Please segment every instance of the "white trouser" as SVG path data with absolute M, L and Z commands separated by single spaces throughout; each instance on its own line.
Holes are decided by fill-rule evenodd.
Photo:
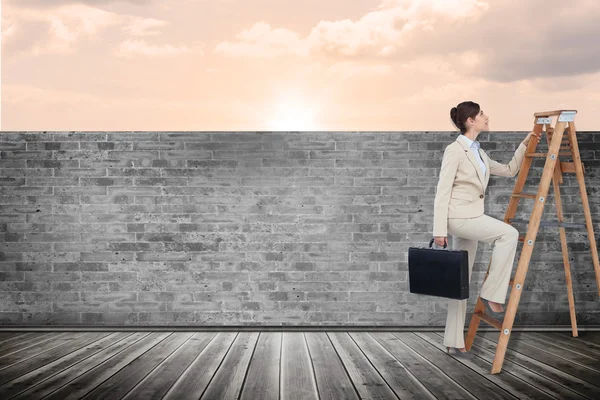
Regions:
M 448 219 L 448 232 L 453 238 L 453 250 L 468 250 L 469 278 L 470 282 L 477 249 L 478 241 L 494 244 L 489 274 L 482 286 L 480 297 L 493 302 L 504 304 L 505 302 L 518 242 L 519 233 L 514 227 L 502 221 L 486 215 L 482 215 L 474 218 Z M 461 348 L 465 347 L 464 340 L 464 335 L 467 300 L 459 300 L 449 299 L 448 310 L 444 339 L 444 346 Z

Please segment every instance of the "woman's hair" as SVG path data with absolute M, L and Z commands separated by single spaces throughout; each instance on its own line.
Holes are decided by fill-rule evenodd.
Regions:
M 477 103 L 470 101 L 465 101 L 452 108 L 450 111 L 450 116 L 452 120 L 456 127 L 460 130 L 461 134 L 466 133 L 466 128 L 465 121 L 470 117 L 475 118 L 480 111 L 480 107 Z

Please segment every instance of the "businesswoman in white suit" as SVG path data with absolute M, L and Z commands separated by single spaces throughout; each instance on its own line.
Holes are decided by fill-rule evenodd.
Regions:
M 433 235 L 436 244 L 440 246 L 448 245 L 447 234 L 453 234 L 453 249 L 468 251 L 469 282 L 479 241 L 494 244 L 489 275 L 482 286 L 480 295 L 489 314 L 498 317 L 502 317 L 507 291 L 518 242 L 518 232 L 513 226 L 484 214 L 484 198 L 490 175 L 513 177 L 517 174 L 524 157 L 528 142 L 533 135 L 539 141 L 539 136 L 533 132 L 529 133 L 516 150 L 512 159 L 508 164 L 502 164 L 491 159 L 480 147 L 476 139 L 480 132 L 489 130 L 488 123 L 489 119 L 477 103 L 466 101 L 451 109 L 450 117 L 460 132 L 456 140 L 445 148 L 434 203 L 434 214 Z M 456 300 L 450 299 L 444 337 L 444 345 L 456 355 L 463 357 L 473 357 L 471 353 L 466 351 L 464 343 L 464 334 L 467 300 Z

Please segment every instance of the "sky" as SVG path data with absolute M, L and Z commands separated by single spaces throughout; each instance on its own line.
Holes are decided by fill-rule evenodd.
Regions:
M 476 101 L 490 118 L 490 131 L 531 131 L 534 112 L 562 109 L 577 109 L 576 126 L 578 131 L 598 131 L 600 125 L 594 118 L 600 107 L 600 0 L 236 0 L 1 0 L 2 37 L 1 62 L 1 129 L 5 131 L 48 130 L 189 131 L 455 131 L 449 116 L 451 108 L 464 100 Z

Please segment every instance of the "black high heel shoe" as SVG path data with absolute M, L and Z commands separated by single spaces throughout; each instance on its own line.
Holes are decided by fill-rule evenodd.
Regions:
M 480 297 L 481 301 L 484 303 L 486 310 L 488 313 L 490 315 L 497 318 L 502 318 L 504 315 L 504 311 L 497 312 L 493 310 L 492 309 L 490 305 L 488 300 L 485 299 Z
M 473 359 L 475 356 L 472 352 L 468 351 L 463 352 L 458 349 L 459 348 L 451 347 L 447 347 L 447 352 L 449 355 L 453 355 L 453 356 L 465 359 Z M 452 353 L 451 349 L 453 349 Z

